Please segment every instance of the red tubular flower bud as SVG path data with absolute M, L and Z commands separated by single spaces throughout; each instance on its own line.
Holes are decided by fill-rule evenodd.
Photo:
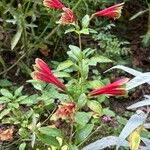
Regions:
M 94 14 L 92 15 L 95 16 L 102 16 L 107 17 L 115 19 L 114 20 L 119 18 L 121 15 L 121 11 L 123 7 L 124 3 L 119 3 L 121 4 L 112 5 L 114 6 L 109 7 L 97 12 Z
M 65 6 L 59 1 L 61 0 L 44 0 L 43 3 L 46 7 L 51 8 L 57 9 L 61 9 Z
M 47 83 L 51 83 L 52 84 L 63 90 L 63 91 L 67 89 L 66 88 L 64 84 L 54 75 L 46 63 L 41 59 L 37 58 L 35 61 L 35 65 L 34 67 L 35 71 L 33 73 L 32 71 L 31 77 L 32 75 L 33 79 L 35 79 L 43 81 Z
M 96 96 L 104 94 L 109 95 L 117 96 L 121 96 L 126 95 L 127 91 L 125 87 L 125 85 L 129 80 L 128 78 L 124 78 L 119 80 L 118 80 L 114 82 L 103 87 L 102 87 L 95 89 L 88 94 L 91 96 Z

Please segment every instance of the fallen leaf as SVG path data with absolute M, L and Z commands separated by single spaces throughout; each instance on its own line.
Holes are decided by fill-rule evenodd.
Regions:
M 0 141 L 11 141 L 13 139 L 13 135 L 14 129 L 13 127 L 10 128 L 5 130 L 1 130 L 0 133 Z

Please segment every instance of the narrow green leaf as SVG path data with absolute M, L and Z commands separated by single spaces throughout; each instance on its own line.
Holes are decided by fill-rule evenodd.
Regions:
M 56 128 L 46 127 L 43 127 L 39 128 L 39 131 L 43 134 L 45 134 L 49 136 L 56 137 L 62 137 L 62 134 L 60 130 Z
M 50 136 L 43 134 L 38 133 L 37 136 L 44 144 L 51 146 L 60 147 L 60 145 L 57 139 L 51 136 Z
M 70 28 L 66 30 L 65 33 L 66 34 L 72 32 L 76 31 L 75 30 L 75 28 Z
M 86 97 L 85 93 L 82 93 L 79 97 L 78 102 L 79 103 L 77 103 L 79 108 L 82 108 L 84 105 L 85 107 L 85 105 L 87 101 L 87 95 Z
M 77 131 L 76 135 L 76 139 L 75 137 L 77 143 L 80 143 L 81 142 L 88 137 L 88 136 L 92 131 L 94 127 L 94 124 L 86 124 L 83 128 L 78 131 Z
M 13 50 L 17 44 L 21 37 L 21 36 L 23 29 L 20 27 L 17 32 L 14 36 L 11 42 L 11 50 Z
M 1 97 L 0 98 L 0 104 L 7 103 L 11 101 L 9 98 L 3 96 Z
M 148 9 L 140 11 L 139 12 L 135 14 L 129 19 L 130 21 L 133 20 L 138 17 L 142 15 L 147 12 L 148 12 Z
M 20 95 L 21 95 L 22 89 L 23 91 L 23 86 L 20 87 L 16 89 L 14 94 L 16 97 Z
M 89 24 L 90 19 L 89 15 L 85 15 L 82 19 L 82 28 L 87 28 Z
M 10 81 L 5 79 L 1 79 L 0 82 L 0 87 L 5 87 L 12 86 L 12 82 L 10 82 Z
M 80 32 L 80 34 L 83 34 L 88 35 L 89 33 L 89 29 L 87 28 L 83 28 Z
M 0 120 L 5 116 L 12 110 L 10 109 L 4 109 L 4 110 L 0 112 Z
M 2 95 L 8 98 L 13 98 L 13 95 L 6 89 L 1 89 L 0 91 Z
M 19 145 L 19 150 L 25 150 L 26 144 L 24 141 L 23 143 L 21 143 L 20 147 Z
M 80 125 L 83 126 L 85 126 L 89 121 L 92 115 L 92 113 L 86 112 L 77 112 L 75 115 L 75 122 Z
M 60 70 L 58 71 L 66 69 L 73 65 L 73 62 L 71 60 L 67 60 L 63 62 L 58 65 L 57 70 Z
M 69 45 L 69 47 L 73 55 L 76 55 L 74 56 L 78 58 L 78 60 L 80 60 L 82 59 L 82 55 L 81 51 L 79 47 L 73 45 Z
M 100 55 L 99 56 L 95 56 L 90 59 L 90 61 L 89 65 L 93 65 L 94 66 L 98 64 L 96 63 L 108 63 L 113 61 L 108 58 Z
M 99 114 L 100 115 L 102 115 L 102 107 L 100 103 L 94 100 L 91 100 L 87 102 L 87 106 L 93 111 Z

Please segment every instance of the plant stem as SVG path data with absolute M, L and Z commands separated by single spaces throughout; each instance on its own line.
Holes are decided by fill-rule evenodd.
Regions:
M 78 35 L 79 35 L 79 47 L 82 52 L 82 48 L 81 37 L 80 32 Z
M 83 0 L 79 0 L 76 4 L 72 9 L 73 10 L 75 10 L 81 2 Z
M 42 125 L 49 120 L 55 111 L 56 111 L 57 107 L 55 107 L 51 113 L 48 117 L 49 118 L 47 118 L 40 124 Z
M 93 132 L 86 138 L 78 145 L 76 146 L 78 147 L 82 145 L 93 135 L 100 129 L 104 126 L 103 125 L 99 125 L 101 126 L 98 126 L 94 132 Z
M 73 127 L 74 119 L 74 115 L 70 122 L 70 128 L 71 126 L 70 132 L 70 136 L 69 141 L 70 145 L 72 143 L 73 131 Z

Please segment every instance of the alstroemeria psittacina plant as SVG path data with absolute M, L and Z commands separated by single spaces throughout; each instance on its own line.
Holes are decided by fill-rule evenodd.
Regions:
M 44 6 L 48 7 L 48 8 L 61 9 L 64 7 L 66 7 L 59 1 L 61 0 L 44 0 L 43 2 Z
M 123 1 L 123 3 L 117 4 L 110 7 L 104 9 L 93 14 L 92 16 L 102 16 L 107 17 L 115 19 L 114 20 L 119 18 L 121 15 L 121 11 L 123 7 L 124 3 Z
M 58 108 L 54 114 L 53 113 L 52 120 L 56 120 L 60 119 L 60 118 L 64 120 L 65 119 L 72 119 L 73 116 L 75 111 L 76 105 L 74 102 L 64 102 L 66 103 L 62 103 L 62 104 L 58 106 Z
M 63 10 L 65 12 L 63 12 L 61 17 L 59 21 L 60 24 L 65 25 L 73 23 L 76 21 L 76 17 L 72 10 L 68 8 L 64 7 Z
M 48 66 L 42 59 L 36 58 L 35 63 L 34 70 L 36 71 L 32 72 L 31 77 L 32 75 L 33 79 L 35 79 L 43 81 L 47 83 L 50 83 L 56 86 L 64 91 L 66 90 L 66 88 L 64 84 L 53 74 L 51 70 Z
M 118 80 L 114 82 L 103 87 L 102 87 L 95 89 L 89 93 L 89 96 L 96 96 L 104 94 L 114 96 L 122 96 L 127 94 L 127 91 L 125 85 L 129 80 L 129 78 L 124 78 L 119 80 Z

